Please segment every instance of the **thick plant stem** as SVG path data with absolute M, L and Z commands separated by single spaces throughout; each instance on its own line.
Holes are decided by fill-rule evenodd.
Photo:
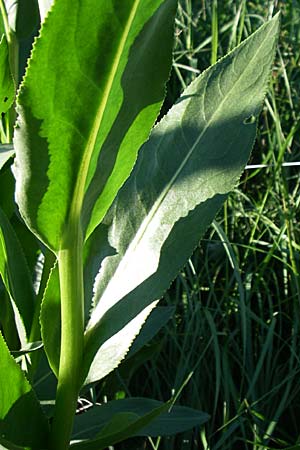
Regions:
M 82 237 L 79 231 L 69 233 L 65 240 L 65 244 L 62 249 L 58 252 L 58 262 L 60 283 L 61 299 L 61 318 L 62 322 L 61 331 L 61 347 L 59 371 L 58 383 L 54 418 L 51 431 L 50 450 L 66 450 L 69 446 L 70 436 L 72 431 L 73 421 L 76 410 L 79 387 L 80 373 L 82 361 L 83 349 L 84 320 L 83 309 L 83 297 L 82 252 Z

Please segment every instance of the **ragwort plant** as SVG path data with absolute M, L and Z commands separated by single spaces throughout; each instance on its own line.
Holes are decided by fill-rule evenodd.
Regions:
M 176 0 L 86 0 L 56 0 L 51 7 L 41 0 L 39 7 L 42 24 L 16 97 L 18 44 L 25 24 L 38 13 L 36 2 L 16 2 L 11 10 L 8 2 L 1 1 L 1 100 L 2 124 L 1 170 L 6 171 L 13 157 L 13 172 L 15 179 L 15 200 L 22 219 L 14 213 L 13 199 L 9 195 L 4 207 L 10 214 L 0 213 L 0 271 L 3 281 L 0 347 L 1 357 L 0 380 L 0 444 L 7 449 L 102 449 L 133 436 L 152 436 L 175 433 L 205 422 L 209 416 L 200 411 L 174 406 L 176 397 L 164 404 L 151 399 L 131 398 L 95 405 L 84 414 L 77 414 L 79 394 L 90 385 L 102 379 L 119 365 L 162 295 L 192 252 L 198 241 L 237 182 L 249 156 L 256 135 L 256 124 L 269 79 L 279 27 L 278 14 L 240 45 L 194 80 L 162 120 L 152 129 L 162 103 L 172 60 L 173 26 L 177 4 Z M 53 378 L 57 379 L 56 392 L 52 391 Z M 144 334 L 139 346 L 147 342 Z M 13 143 L 11 139 L 14 121 Z

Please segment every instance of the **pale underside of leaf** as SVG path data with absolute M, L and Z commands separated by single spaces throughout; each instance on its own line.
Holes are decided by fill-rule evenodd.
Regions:
M 114 255 L 104 258 L 94 286 L 94 308 L 86 331 L 87 365 L 96 348 L 96 342 L 101 343 L 121 329 L 138 313 L 161 296 L 189 255 L 184 248 L 191 252 L 228 194 L 237 183 L 251 151 L 256 133 L 256 121 L 247 121 L 249 117 L 257 117 L 261 109 L 270 73 L 278 31 L 278 16 L 267 23 L 232 52 L 197 78 L 186 90 L 177 103 L 154 129 L 149 140 L 141 150 L 138 160 L 130 178 L 121 190 L 113 206 L 103 222 L 108 229 L 107 240 L 109 247 L 115 250 Z M 172 247 L 176 248 L 178 255 L 173 251 Z M 167 262 L 166 255 L 172 255 Z M 189 229 L 190 222 L 194 226 Z
M 105 274 L 105 269 L 100 271 L 95 284 L 95 299 L 96 306 L 92 314 L 89 328 L 93 327 L 110 308 L 155 272 L 158 266 L 161 246 L 166 240 L 173 226 L 180 218 L 185 216 L 199 204 L 218 194 L 227 194 L 236 184 L 251 150 L 256 130 L 256 123 L 244 125 L 244 120 L 250 116 L 257 117 L 262 104 L 274 51 L 274 46 L 278 20 L 274 20 L 263 27 L 234 51 L 194 81 L 183 94 L 180 100 L 154 129 L 150 139 L 145 145 L 130 179 L 122 191 L 116 202 L 109 238 L 110 245 L 117 250 L 117 255 L 109 257 L 104 261 L 104 265 L 114 265 L 113 275 L 102 292 L 100 287 Z
M 157 303 L 157 301 L 154 301 L 119 331 L 103 343 L 99 348 L 97 353 L 98 357 L 94 358 L 93 362 L 90 367 L 89 372 L 85 380 L 84 384 L 92 383 L 103 378 L 115 368 L 116 368 L 125 357 L 133 341 L 140 331 L 143 324 Z
M 0 170 L 6 163 L 6 162 L 14 156 L 14 150 L 13 145 L 9 144 L 1 144 L 0 147 Z

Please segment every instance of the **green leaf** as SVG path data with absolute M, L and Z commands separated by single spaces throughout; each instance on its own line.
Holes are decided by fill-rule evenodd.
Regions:
M 57 265 L 51 272 L 45 292 L 42 306 L 40 319 L 43 339 L 47 356 L 52 369 L 57 376 L 58 372 L 60 353 L 61 320 L 60 301 L 60 288 L 58 268 Z M 107 248 L 106 242 L 103 238 L 102 226 L 100 225 L 86 242 L 84 251 L 85 255 L 84 266 L 84 286 L 85 316 L 85 322 L 88 322 L 92 301 L 92 294 L 94 281 L 100 266 L 103 258 L 114 253 L 114 249 Z M 57 317 L 55 324 L 50 318 Z M 103 254 L 99 252 L 99 248 L 103 250 Z
M 15 169 L 17 202 L 24 220 L 46 245 L 55 251 L 60 248 L 62 235 L 72 225 L 80 222 L 89 235 L 101 221 L 120 187 L 128 176 L 135 161 L 138 149 L 147 138 L 161 106 L 165 91 L 165 82 L 170 71 L 173 36 L 173 23 L 177 0 L 130 0 L 123 2 L 112 0 L 59 0 L 51 9 L 43 25 L 39 39 L 35 43 L 28 69 L 17 99 L 19 117 L 14 139 L 16 152 Z
M 138 409 L 137 407 L 135 411 L 122 411 L 122 407 L 116 411 L 111 414 L 108 421 L 104 425 L 100 432 L 96 433 L 96 438 L 88 441 L 72 445 L 71 448 L 82 450 L 102 450 L 108 447 L 138 434 L 140 430 L 144 428 L 161 414 L 170 408 L 170 403 L 155 402 L 151 404 L 151 408 Z M 124 401 L 119 399 L 118 403 Z
M 0 357 L 1 361 L 0 370 L 0 443 L 9 448 L 26 447 L 26 449 L 39 450 L 45 449 L 47 444 L 48 430 L 48 425 L 32 389 L 24 374 L 9 352 L 1 333 L 0 334 Z
M 130 413 L 135 415 L 142 416 L 163 405 L 162 402 L 146 398 L 126 398 L 128 399 L 116 400 L 98 406 L 94 406 L 84 413 L 75 417 L 72 439 L 93 439 L 98 432 L 118 413 Z M 194 427 L 201 425 L 207 421 L 209 417 L 206 413 L 190 408 L 178 406 L 174 406 L 168 411 L 162 412 L 160 415 L 143 428 L 135 432 L 134 436 L 163 436 L 170 435 L 185 431 Z
M 0 147 L 0 170 L 1 170 L 8 160 L 14 156 L 14 150 L 13 145 L 9 144 L 1 144 Z
M 153 309 L 157 305 L 157 301 L 153 301 L 141 311 L 137 308 L 135 303 L 126 302 L 128 309 L 121 312 L 125 315 L 121 318 L 118 312 L 113 318 L 114 322 L 108 322 L 101 324 L 101 331 L 92 336 L 92 341 L 87 341 L 84 360 L 82 381 L 86 384 L 92 383 L 103 378 L 118 366 L 125 357 L 134 340 L 139 333 L 144 323 Z M 92 357 L 96 354 L 96 358 Z
M 26 260 L 19 242 L 15 233 L 10 223 L 0 208 L 0 273 L 6 289 L 10 296 L 16 314 L 19 314 L 28 338 L 31 330 L 34 311 L 34 306 L 35 302 L 34 297 L 34 293 L 31 278 Z
M 149 140 L 141 149 L 138 160 L 130 177 L 121 190 L 103 223 L 103 229 L 106 233 L 107 247 L 115 248 L 115 254 L 104 259 L 94 286 L 94 306 L 86 333 L 86 357 L 83 370 L 90 371 L 86 381 L 98 380 L 97 372 L 103 349 L 109 354 L 118 351 L 120 361 L 122 350 L 118 347 L 118 338 L 123 339 L 125 328 L 127 344 L 132 341 L 146 317 L 149 309 L 155 306 L 154 301 L 160 298 L 189 256 L 228 194 L 237 183 L 251 151 L 256 133 L 256 121 L 248 121 L 249 117 L 258 117 L 266 90 L 273 60 L 279 25 L 278 14 L 234 50 L 198 77 L 184 92 L 177 103 L 154 129 Z M 116 359 L 105 367 L 112 370 L 116 367 Z M 140 318 L 133 320 L 138 314 Z M 101 370 L 100 377 L 105 373 Z
M 60 354 L 61 328 L 60 286 L 59 281 L 59 273 L 56 265 L 51 271 L 50 276 L 45 291 L 42 305 L 40 318 L 42 338 L 49 363 L 51 368 L 58 378 Z M 56 320 L 52 320 L 54 316 Z
M 10 28 L 14 31 L 19 39 L 23 39 L 31 35 L 31 34 L 36 27 L 39 21 L 39 15 L 38 0 L 5 0 L 5 3 L 8 16 L 9 24 Z
M 14 214 L 16 210 L 16 205 L 14 199 L 15 180 L 12 174 L 10 160 L 2 169 L 0 173 L 0 207 L 4 212 L 10 220 Z M 8 156 L 5 151 L 4 160 Z M 0 153 L 0 161 L 2 157 Z
M 5 27 L 4 25 L 2 13 L 0 11 L 0 35 L 1 37 L 4 33 L 5 35 Z
M 22 356 L 23 355 L 34 352 L 43 348 L 43 344 L 42 341 L 35 341 L 37 342 L 32 342 L 25 345 L 24 347 L 17 351 L 13 351 L 11 352 L 14 357 Z
M 41 325 L 42 335 L 46 353 L 53 372 L 58 376 L 58 372 L 60 355 L 60 338 L 61 334 L 60 330 L 61 326 L 60 302 L 59 283 L 59 276 L 57 266 L 51 272 L 45 292 L 42 306 L 40 319 Z M 174 311 L 174 307 L 159 307 L 153 311 L 145 324 L 142 328 L 140 333 L 134 342 L 127 356 L 130 357 L 140 350 L 145 344 L 149 342 L 166 323 Z M 87 273 L 92 269 L 91 265 L 87 263 L 85 269 Z M 125 345 L 129 345 L 126 341 L 126 328 L 124 334 Z M 112 361 L 112 354 L 108 360 Z M 102 366 L 102 359 L 98 364 Z M 55 321 L 52 320 L 53 317 L 57 317 Z M 103 361 L 104 367 L 106 367 L 106 363 Z
M 0 114 L 7 112 L 13 103 L 15 95 L 15 86 L 10 70 L 8 55 L 8 48 L 7 41 L 5 35 L 2 35 L 0 42 Z
M 48 361 L 44 352 L 43 351 L 41 357 L 39 360 L 37 370 L 35 371 L 32 383 L 35 392 L 41 404 L 43 410 L 47 417 L 53 417 L 54 410 L 57 386 L 57 380 L 50 367 L 49 366 Z
M 1 279 L 0 280 L 0 302 L 1 306 L 0 311 L 0 321 L 2 334 L 4 335 L 9 349 L 18 349 L 20 346 L 19 332 L 18 331 L 16 321 L 16 315 L 13 309 L 12 303 L 8 294 L 5 288 Z M 23 335 L 25 335 L 24 330 L 24 326 L 21 331 L 23 331 Z
M 130 358 L 147 344 L 166 324 L 174 313 L 176 307 L 168 306 L 161 306 L 154 309 L 149 316 L 145 323 L 142 327 L 141 331 L 131 346 L 126 358 Z

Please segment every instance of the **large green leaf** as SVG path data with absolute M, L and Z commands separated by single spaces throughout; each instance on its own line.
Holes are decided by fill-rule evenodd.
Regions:
M 256 123 L 267 87 L 278 33 L 279 19 L 278 14 L 233 51 L 198 77 L 185 91 L 177 103 L 154 129 L 149 140 L 141 150 L 137 163 L 129 179 L 122 189 L 103 223 L 103 234 L 106 234 L 107 247 L 115 249 L 115 254 L 104 259 L 94 286 L 94 307 L 87 329 L 85 371 L 89 370 L 87 381 L 94 381 L 98 378 L 97 371 L 103 358 L 102 351 L 112 355 L 117 350 L 121 361 L 119 342 L 125 347 L 124 339 L 128 344 L 133 340 L 154 301 L 160 298 L 186 260 L 228 194 L 237 183 L 251 151 L 256 133 Z M 115 367 L 112 359 L 110 366 L 111 371 Z M 135 318 L 139 313 L 140 321 Z M 98 375 L 103 376 L 103 369 Z
M 29 337 L 31 329 L 34 312 L 35 303 L 33 287 L 30 274 L 25 256 L 15 233 L 10 223 L 0 208 L 0 274 L 11 299 L 16 315 L 20 314 L 20 318 L 24 325 L 27 337 Z
M 16 152 L 15 169 L 17 202 L 27 225 L 55 252 L 60 248 L 62 235 L 71 222 L 80 221 L 89 235 L 102 219 L 120 187 L 128 176 L 135 161 L 138 149 L 148 136 L 164 98 L 165 84 L 170 69 L 173 34 L 173 21 L 176 8 L 176 0 L 129 0 L 122 2 L 115 0 L 60 0 L 54 4 L 44 22 L 39 39 L 36 41 L 27 72 L 17 99 L 19 117 L 14 139 Z
M 0 357 L 1 361 L 0 370 L 0 445 L 3 444 L 7 448 L 18 448 L 18 447 L 35 450 L 41 450 L 47 448 L 48 429 L 48 425 L 45 417 L 30 385 L 21 369 L 11 356 L 1 333 L 0 334 Z
M 11 74 L 10 69 L 8 54 L 8 46 L 7 41 L 5 35 L 2 35 L 0 42 L 0 114 L 7 112 L 11 106 L 14 100 L 15 94 L 15 87 L 13 79 Z
M 118 413 L 132 413 L 141 416 L 163 405 L 159 401 L 146 398 L 127 398 L 129 399 L 116 400 L 97 406 L 92 407 L 84 414 L 79 415 L 75 417 L 72 439 L 93 439 L 98 432 Z M 208 420 L 209 416 L 201 411 L 185 407 L 177 406 L 173 406 L 169 411 L 165 411 L 147 425 L 135 432 L 135 436 L 161 436 L 170 435 L 185 431 L 194 427 L 202 424 Z

